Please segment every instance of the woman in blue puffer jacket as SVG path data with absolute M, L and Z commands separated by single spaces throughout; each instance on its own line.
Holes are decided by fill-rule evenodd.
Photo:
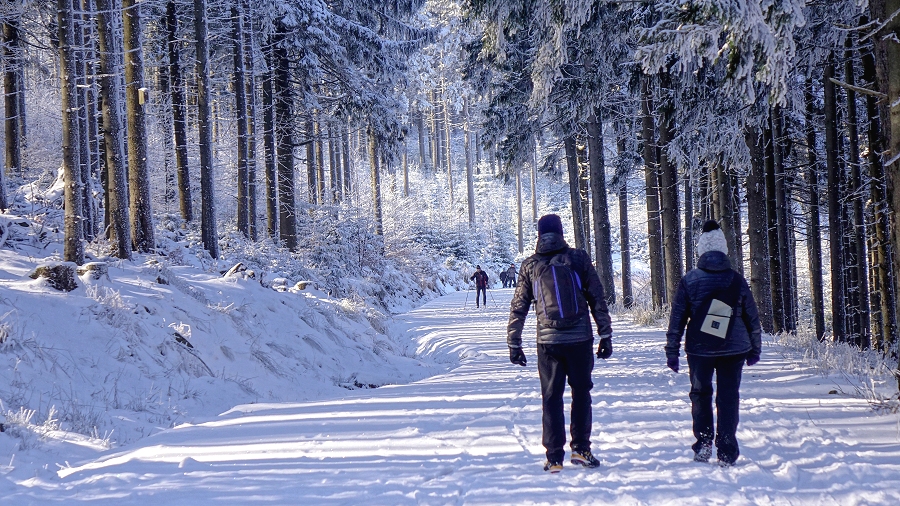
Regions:
M 739 390 L 743 365 L 752 366 L 759 361 L 761 350 L 761 330 L 756 303 L 746 280 L 731 267 L 725 235 L 714 220 L 705 222 L 697 246 L 699 257 L 697 268 L 686 273 L 679 284 L 671 312 L 665 349 L 668 367 L 677 373 L 679 369 L 679 353 L 682 335 L 688 326 L 685 345 L 691 384 L 690 397 L 692 404 L 695 461 L 707 462 L 712 454 L 712 446 L 715 441 L 719 465 L 732 466 L 739 455 L 739 447 L 735 436 L 739 418 Z M 716 417 L 718 422 L 714 427 L 712 405 L 713 388 L 712 379 L 714 372 L 716 376 Z M 723 313 L 722 308 L 726 308 L 724 317 L 715 317 L 714 313 Z

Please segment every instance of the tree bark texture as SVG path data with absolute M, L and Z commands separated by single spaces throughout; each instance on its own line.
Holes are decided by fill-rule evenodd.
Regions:
M 746 189 L 750 271 L 750 286 L 759 311 L 760 321 L 763 331 L 770 333 L 774 331 L 770 286 L 766 204 L 766 195 L 764 139 L 759 127 L 747 127 L 745 133 L 745 142 L 749 150 L 751 161 L 751 169 L 746 180 Z
M 648 242 L 651 276 L 651 285 L 652 307 L 661 308 L 666 302 L 665 275 L 665 265 L 663 260 L 662 243 L 662 227 L 660 215 L 659 186 L 659 172 L 656 155 L 657 151 L 655 139 L 655 122 L 651 112 L 653 108 L 650 86 L 650 76 L 643 76 L 641 82 L 641 104 L 643 155 L 647 214 Z
M 806 82 L 805 99 L 805 107 L 807 154 L 808 166 L 805 176 L 808 189 L 807 243 L 810 278 L 812 311 L 814 320 L 814 327 L 817 338 L 823 341 L 825 334 L 825 318 L 822 255 L 820 216 L 819 174 L 820 166 L 816 149 L 816 132 L 814 124 L 813 84 L 811 78 Z
M 670 160 L 667 152 L 669 144 L 674 137 L 673 108 L 670 97 L 664 97 L 659 109 L 660 119 L 659 130 L 660 156 L 659 160 L 660 184 L 661 220 L 662 224 L 666 278 L 667 300 L 673 301 L 679 284 L 683 275 L 681 235 L 679 214 L 679 181 L 677 167 Z M 662 93 L 668 93 L 669 75 L 663 73 L 661 85 Z
M 167 46 L 168 52 L 168 72 L 171 90 L 170 97 L 172 108 L 175 160 L 180 211 L 183 219 L 188 222 L 193 220 L 192 194 L 188 159 L 186 107 L 184 78 L 180 62 L 181 46 L 178 37 L 178 14 L 175 1 L 171 0 L 167 3 L 166 20 Z
M 464 150 L 466 170 L 467 200 L 469 227 L 474 230 L 476 224 L 474 179 L 472 153 L 471 152 L 471 136 L 469 126 L 469 114 L 468 99 L 464 98 L 463 122 L 464 136 Z M 521 222 L 521 212 L 518 220 Z
M 267 64 L 267 70 L 262 80 L 263 120 L 263 139 L 266 191 L 266 210 L 267 234 L 269 238 L 276 239 L 279 235 L 278 227 L 279 223 L 278 208 L 278 182 L 276 136 L 274 117 L 275 101 L 273 86 L 274 76 L 273 68 L 275 63 L 273 51 L 270 46 L 265 53 Z
M 245 75 L 246 89 L 247 145 L 248 197 L 248 212 L 250 239 L 256 241 L 258 238 L 257 155 L 257 106 L 255 58 L 255 39 L 252 21 L 254 17 L 254 3 L 250 0 L 240 0 L 243 8 L 244 20 L 243 36 L 245 65 L 246 71 Z
M 129 197 L 133 248 L 139 252 L 150 252 L 155 246 L 150 189 L 149 171 L 147 164 L 147 146 L 148 138 L 146 128 L 146 88 L 144 84 L 143 40 L 142 29 L 141 4 L 135 0 L 122 0 L 123 16 L 125 67 L 127 132 L 128 138 L 128 165 Z
M 241 2 L 236 2 L 231 5 L 232 27 L 233 59 L 233 85 L 235 100 L 237 135 L 237 230 L 247 238 L 250 238 L 249 211 L 250 190 L 249 185 L 249 161 L 247 112 L 244 47 L 243 18 L 243 11 Z
M 208 39 L 207 0 L 194 0 L 194 12 L 196 47 L 197 89 L 200 165 L 201 203 L 201 235 L 204 248 L 208 251 L 212 258 L 219 258 L 217 225 L 215 220 L 216 208 L 214 198 L 213 155 L 213 141 L 210 93 L 210 68 Z
M 280 239 L 286 248 L 293 250 L 297 247 L 297 225 L 294 172 L 293 106 L 294 98 L 285 39 L 285 26 L 278 24 L 273 40 L 273 58 L 274 68 L 273 91 L 274 106 L 273 119 L 275 136 L 279 205 L 279 229 Z
M 62 107 L 62 165 L 64 181 L 64 200 L 65 204 L 64 221 L 65 236 L 63 258 L 66 262 L 74 262 L 80 265 L 84 263 L 84 253 L 82 215 L 83 199 L 79 152 L 79 144 L 77 82 L 76 60 L 74 42 L 74 7 L 71 0 L 58 0 L 57 5 L 58 34 Z
M 843 228 L 840 187 L 844 182 L 838 160 L 838 135 L 836 94 L 835 85 L 831 80 L 835 73 L 834 56 L 831 55 L 825 69 L 823 82 L 824 90 L 824 106 L 826 165 L 828 176 L 828 201 L 830 256 L 832 281 L 832 333 L 835 341 L 842 342 L 847 340 L 846 327 L 845 287 L 844 276 Z
M 594 236 L 595 261 L 599 277 L 604 288 L 608 304 L 614 304 L 616 300 L 614 274 L 612 263 L 611 240 L 610 226 L 606 188 L 605 161 L 603 150 L 603 139 L 601 111 L 597 110 L 587 121 L 587 135 L 590 172 L 591 207 Z
M 869 290 L 865 224 L 860 152 L 859 144 L 857 99 L 856 92 L 851 88 L 845 89 L 847 105 L 845 126 L 847 133 L 847 161 L 849 168 L 848 192 L 851 198 L 852 224 L 850 237 L 851 243 L 848 266 L 853 272 L 855 279 L 851 291 L 855 297 L 852 309 L 853 333 L 850 340 L 863 349 L 871 348 Z M 846 40 L 847 50 L 845 54 L 844 81 L 851 86 L 856 86 L 856 81 L 852 47 L 854 39 L 851 34 Z
M 896 340 L 895 296 L 894 292 L 889 237 L 889 217 L 884 168 L 880 154 L 883 150 L 881 121 L 878 110 L 878 98 L 872 95 L 866 95 L 866 104 L 869 178 L 871 207 L 873 226 L 869 228 L 872 244 L 874 290 L 872 303 L 873 307 L 873 320 L 878 323 L 873 332 L 874 346 L 881 351 L 889 350 Z M 878 83 L 874 52 L 865 51 L 862 58 L 863 68 L 863 80 L 867 83 Z
M 20 80 L 22 63 L 18 13 L 14 16 L 10 12 L 10 16 L 5 18 L 2 24 L 2 43 L 0 47 L 3 63 L 4 106 L 5 114 L 5 140 L 4 144 L 5 164 L 5 170 L 0 173 L 0 208 L 4 209 L 8 208 L 5 179 L 6 173 L 13 174 L 22 174 L 22 166 L 23 140 L 21 136 L 20 122 L 24 122 L 25 111 L 20 109 L 20 102 L 19 97 L 23 92 L 24 83 Z
M 586 243 L 583 232 L 584 231 L 582 215 L 582 209 L 579 179 L 579 172 L 576 143 L 574 136 L 570 135 L 564 138 L 564 146 L 566 157 L 568 172 L 571 207 L 573 222 L 575 248 L 584 249 Z
M 630 237 L 628 217 L 628 180 L 629 172 L 620 174 L 620 185 L 617 193 L 619 209 L 620 245 L 622 285 L 622 303 L 625 308 L 631 308 L 634 302 L 631 267 Z M 619 158 L 626 156 L 626 147 L 625 138 L 620 135 L 617 141 L 617 147 Z
M 116 2 L 112 0 L 97 0 L 97 15 L 100 76 L 100 91 L 102 99 L 102 110 L 104 145 L 106 160 L 109 200 L 108 210 L 110 238 L 115 247 L 115 253 L 118 258 L 131 259 L 131 237 L 128 198 L 127 176 L 125 162 L 124 140 L 120 134 L 124 128 L 121 110 L 122 91 L 117 76 L 121 75 L 121 48 L 117 32 L 117 24 L 114 15 Z
M 379 236 L 383 235 L 382 201 L 381 194 L 380 168 L 379 165 L 380 156 L 378 144 L 374 129 L 370 126 L 368 129 L 368 150 L 371 173 L 371 184 L 373 203 L 373 218 L 375 226 L 375 234 Z

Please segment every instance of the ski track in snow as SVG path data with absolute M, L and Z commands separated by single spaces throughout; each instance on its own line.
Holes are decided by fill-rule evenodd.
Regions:
M 413 384 L 350 392 L 343 398 L 291 404 L 240 405 L 208 422 L 178 426 L 81 465 L 62 469 L 59 479 L 33 478 L 1 501 L 5 504 L 44 504 L 48 502 L 122 504 L 329 504 L 404 505 L 408 504 L 841 505 L 900 504 L 900 427 L 897 414 L 877 415 L 863 400 L 829 394 L 837 380 L 817 376 L 765 344 L 761 364 L 744 370 L 739 437 L 743 453 L 734 469 L 692 462 L 689 388 L 686 360 L 677 376 L 665 367 L 663 330 L 640 328 L 614 317 L 614 354 L 608 361 L 597 360 L 594 374 L 592 447 L 602 466 L 589 471 L 568 464 L 558 476 L 542 472 L 540 392 L 533 338 L 526 340 L 527 368 L 509 364 L 505 336 L 511 290 L 492 290 L 486 308 L 476 309 L 465 291 L 443 297 L 395 319 L 416 340 L 421 354 L 461 356 L 461 367 Z M 535 317 L 531 316 L 524 335 L 533 337 Z

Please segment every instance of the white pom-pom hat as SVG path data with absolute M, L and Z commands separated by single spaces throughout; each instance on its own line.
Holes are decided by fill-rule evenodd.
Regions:
M 712 220 L 707 220 L 703 226 L 703 231 L 699 237 L 697 247 L 698 255 L 701 256 L 710 251 L 719 251 L 727 255 L 728 251 L 727 242 L 723 232 L 716 221 Z

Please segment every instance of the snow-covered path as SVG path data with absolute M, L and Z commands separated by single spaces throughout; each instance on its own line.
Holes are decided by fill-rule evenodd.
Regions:
M 492 290 L 487 309 L 463 308 L 467 293 L 451 294 L 398 318 L 426 353 L 463 356 L 460 368 L 414 384 L 348 392 L 346 398 L 298 404 L 242 405 L 206 423 L 176 427 L 92 462 L 63 470 L 57 480 L 34 479 L 3 504 L 87 501 L 114 504 L 409 504 L 770 504 L 851 505 L 900 503 L 900 427 L 897 414 L 875 415 L 864 401 L 830 393 L 836 383 L 814 375 L 768 347 L 760 364 L 745 370 L 740 430 L 742 456 L 734 469 L 692 462 L 687 373 L 673 374 L 664 366 L 662 331 L 638 328 L 620 320 L 614 320 L 614 356 L 594 368 L 594 452 L 601 462 L 599 469 L 585 470 L 569 465 L 557 476 L 542 472 L 540 395 L 533 347 L 525 349 L 530 363 L 525 369 L 509 364 L 504 334 L 511 290 Z

